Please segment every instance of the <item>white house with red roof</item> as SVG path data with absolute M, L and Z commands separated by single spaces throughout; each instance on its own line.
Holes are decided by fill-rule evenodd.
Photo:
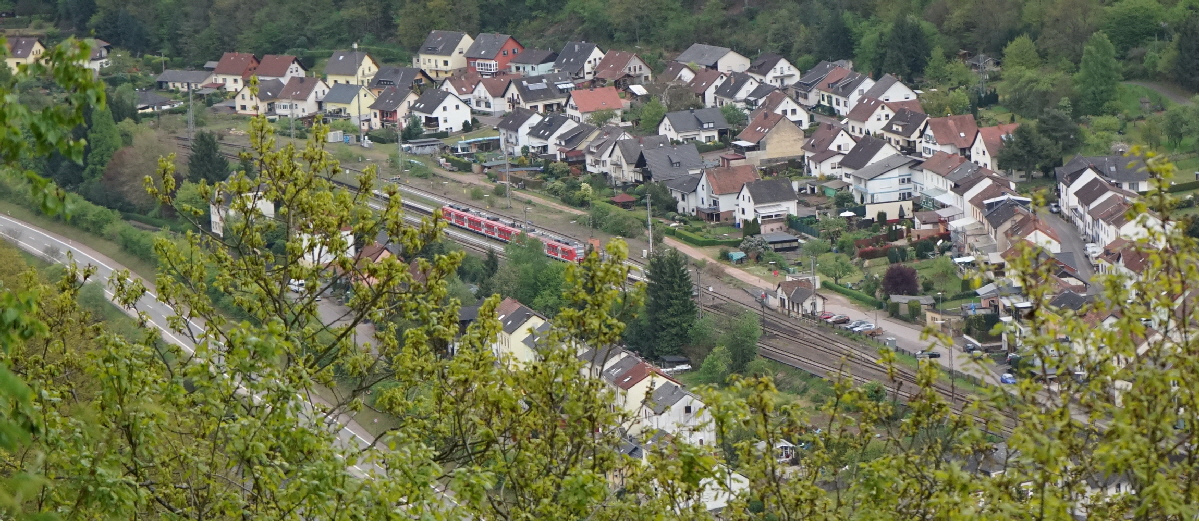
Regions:
M 247 85 L 249 79 L 256 71 L 260 61 L 251 53 L 226 52 L 222 57 L 213 71 L 213 82 L 221 84 L 223 89 L 228 92 L 237 92 Z
M 774 90 L 764 97 L 750 115 L 750 119 L 755 118 L 763 111 L 773 112 L 782 115 L 802 129 L 806 129 L 810 126 L 812 119 L 810 114 L 806 109 L 783 90 Z
M 919 145 L 920 152 L 925 157 L 930 157 L 937 151 L 969 157 L 970 150 L 975 140 L 978 129 L 974 116 L 970 114 L 951 116 L 926 119 Z
M 624 109 L 623 101 L 615 87 L 609 86 L 605 87 L 573 90 L 569 92 L 566 104 L 566 114 L 577 121 L 583 122 L 587 121 L 590 115 L 597 112 L 607 110 L 614 111 L 614 115 L 606 121 L 600 123 L 619 122 Z
M 970 159 L 976 164 L 992 170 L 997 170 L 997 156 L 1007 140 L 1020 124 L 1016 122 L 989 127 L 979 128 L 974 141 L 971 146 Z
M 297 57 L 289 55 L 265 55 L 260 61 L 255 73 L 261 81 L 272 79 L 280 81 L 286 84 L 292 77 L 302 77 L 306 75 L 306 70 L 299 61 Z

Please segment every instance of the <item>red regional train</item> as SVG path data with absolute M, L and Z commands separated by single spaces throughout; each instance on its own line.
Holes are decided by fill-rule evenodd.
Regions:
M 442 207 L 443 218 L 451 225 L 469 230 L 506 243 L 521 233 L 525 233 L 540 240 L 544 245 L 543 251 L 551 258 L 576 263 L 581 262 L 585 253 L 583 244 L 571 239 L 555 236 L 534 228 L 524 228 L 514 221 L 501 219 L 500 217 L 489 215 L 467 207 L 448 205 Z

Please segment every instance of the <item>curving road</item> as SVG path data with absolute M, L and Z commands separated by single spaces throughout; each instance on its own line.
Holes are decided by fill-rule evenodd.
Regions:
M 0 237 L 35 255 L 60 263 L 64 261 L 68 251 L 80 267 L 90 265 L 95 267 L 97 280 L 107 282 L 115 272 L 127 268 L 81 244 L 7 216 L 0 216 Z M 165 338 L 177 345 L 188 354 L 194 353 L 195 346 L 186 334 L 178 334 L 168 327 L 167 317 L 175 315 L 173 308 L 159 301 L 150 281 L 134 277 L 146 286 L 147 292 L 136 304 L 136 310 L 144 313 Z M 336 418 L 337 438 L 343 449 L 363 451 L 371 448 L 375 438 L 352 418 L 343 414 Z M 360 477 L 370 477 L 378 468 L 372 464 L 351 466 L 352 472 Z M 446 491 L 438 489 L 443 498 L 443 504 L 448 508 L 456 507 L 457 503 Z M 200 324 L 189 320 L 188 324 L 189 334 L 199 335 L 204 329 Z M 311 406 L 328 406 L 310 395 Z M 59 254 L 52 259 L 46 252 L 56 249 Z M 105 285 L 105 292 L 111 299 L 114 295 Z

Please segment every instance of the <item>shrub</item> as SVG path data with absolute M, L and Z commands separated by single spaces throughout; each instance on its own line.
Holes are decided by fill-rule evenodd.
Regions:
M 473 187 L 470 192 L 470 196 L 472 200 L 482 200 L 484 197 L 484 190 L 480 187 Z
M 469 172 L 473 164 L 469 161 L 447 154 L 447 155 L 442 156 L 446 161 L 448 163 L 460 171 Z
M 507 185 L 502 183 L 498 183 L 492 188 L 493 195 L 502 197 L 507 195 Z
M 892 301 L 887 303 L 887 308 L 889 316 L 894 317 L 899 317 L 900 313 L 900 303 Z
M 908 304 L 908 318 L 911 322 L 916 323 L 920 317 L 921 311 L 921 307 L 919 303 L 915 301 L 910 301 Z
M 837 293 L 841 294 L 869 307 L 882 309 L 883 305 L 880 301 L 862 292 L 850 289 L 833 282 L 821 281 L 821 287 Z
M 885 257 L 889 258 L 890 254 L 889 251 L 892 248 L 888 247 L 867 247 L 859 249 L 857 253 L 858 257 L 865 260 L 874 259 Z

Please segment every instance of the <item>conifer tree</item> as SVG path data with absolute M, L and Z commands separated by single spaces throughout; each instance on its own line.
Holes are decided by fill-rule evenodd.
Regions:
M 688 270 L 686 257 L 673 248 L 654 254 L 650 260 L 647 270 L 646 317 L 650 330 L 650 344 L 642 350 L 642 355 L 654 357 L 678 354 L 690 337 L 690 331 L 695 322 L 697 309 L 692 299 L 693 283 Z

